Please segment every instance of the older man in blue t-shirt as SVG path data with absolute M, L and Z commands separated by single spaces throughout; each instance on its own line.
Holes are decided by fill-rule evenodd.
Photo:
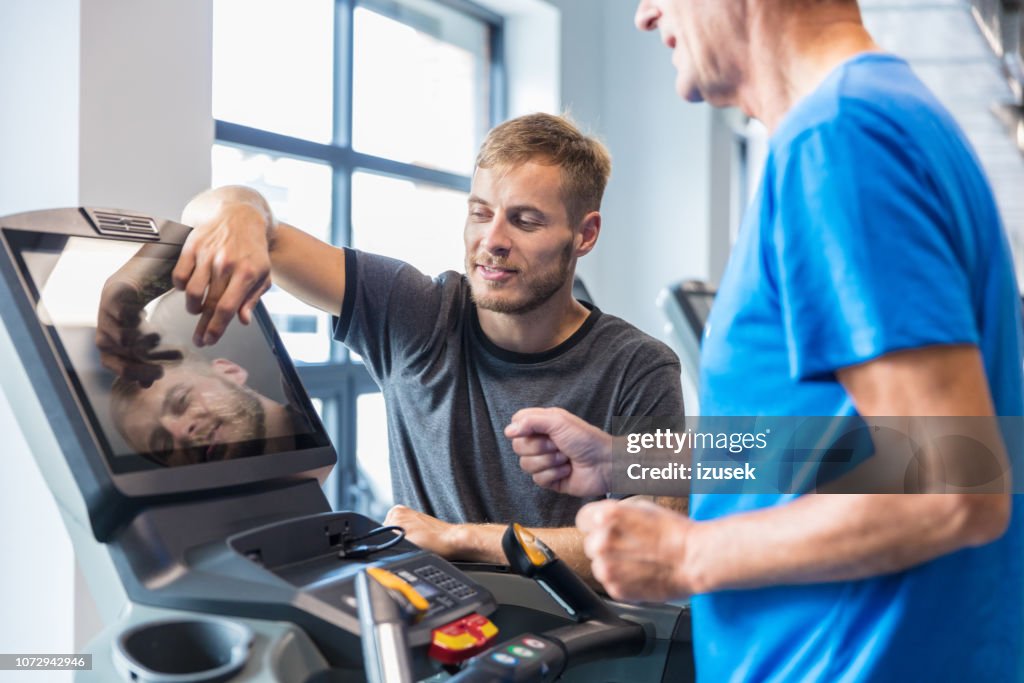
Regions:
M 636 14 L 639 28 L 659 30 L 678 70 L 678 92 L 688 100 L 740 106 L 772 131 L 763 181 L 734 249 L 707 327 L 702 353 L 701 404 L 705 416 L 1018 416 L 1024 414 L 1020 301 L 1008 246 L 987 181 L 957 125 L 901 59 L 881 52 L 862 26 L 856 1 L 757 0 L 705 3 L 682 0 L 643 0 Z M 789 681 L 1019 680 L 1024 649 L 1024 522 L 1003 478 L 996 493 L 903 495 L 775 493 L 692 495 L 690 520 L 650 507 L 602 502 L 586 507 L 577 518 L 596 577 L 617 597 L 659 599 L 692 594 L 697 668 L 702 681 Z M 594 493 L 608 486 L 612 439 L 561 411 L 534 409 L 518 413 L 506 433 L 537 482 L 561 491 Z M 998 463 L 1007 463 L 999 436 L 988 444 Z M 881 447 L 873 460 L 889 457 Z

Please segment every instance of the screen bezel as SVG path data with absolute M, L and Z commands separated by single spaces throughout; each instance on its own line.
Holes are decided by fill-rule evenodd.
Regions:
M 64 409 L 66 421 L 80 424 L 91 437 L 91 444 L 78 444 L 86 457 L 94 461 L 91 469 L 103 471 L 121 494 L 137 497 L 204 491 L 221 488 L 231 488 L 283 478 L 288 480 L 314 478 L 322 482 L 337 458 L 326 432 L 263 305 L 258 305 L 252 316 L 276 357 L 284 380 L 293 388 L 291 394 L 314 431 L 301 439 L 302 448 L 227 461 L 201 463 L 174 468 L 162 467 L 158 464 L 132 471 L 115 471 L 111 464 L 113 451 L 54 326 L 45 324 L 33 313 L 40 297 L 20 252 L 33 241 L 39 242 L 60 237 L 81 237 L 142 245 L 140 240 L 99 235 L 78 211 L 59 210 L 32 217 L 39 219 L 51 214 L 53 222 L 34 220 L 31 226 L 10 226 L 6 220 L 0 230 L 8 262 L 21 285 L 28 307 L 18 307 L 23 311 L 32 311 L 32 316 L 25 315 L 24 326 L 34 325 L 46 341 L 52 359 L 56 370 L 64 378 L 68 401 L 59 401 L 59 406 L 75 405 L 78 412 Z M 180 248 L 189 228 L 163 220 L 160 243 L 170 248 Z M 171 239 L 164 239 L 165 231 Z

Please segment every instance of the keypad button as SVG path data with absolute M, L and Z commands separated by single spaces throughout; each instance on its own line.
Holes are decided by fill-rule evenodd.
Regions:
M 526 659 L 535 657 L 537 655 L 533 651 L 525 647 L 517 645 L 508 646 L 508 652 L 519 657 Z
M 507 654 L 498 652 L 491 655 L 492 660 L 500 664 L 507 666 L 516 666 L 519 662 L 517 658 Z

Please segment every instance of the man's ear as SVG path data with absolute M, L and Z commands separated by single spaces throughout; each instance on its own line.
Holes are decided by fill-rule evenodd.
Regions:
M 585 255 L 593 249 L 598 239 L 601 227 L 602 218 L 599 212 L 594 211 L 587 214 L 581 222 L 576 235 L 576 246 L 575 255 L 578 257 Z
M 219 375 L 241 386 L 246 384 L 248 373 L 246 369 L 230 360 L 222 358 L 216 358 L 211 364 L 214 371 Z

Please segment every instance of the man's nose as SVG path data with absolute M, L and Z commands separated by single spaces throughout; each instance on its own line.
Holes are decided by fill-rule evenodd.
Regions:
M 640 0 L 635 13 L 634 21 L 637 29 L 643 31 L 649 31 L 655 29 L 661 16 L 660 10 L 654 6 L 650 0 Z
M 509 231 L 509 226 L 507 220 L 502 213 L 497 213 L 493 219 L 484 229 L 481 241 L 481 247 L 491 254 L 506 256 L 510 251 L 512 246 Z
M 173 438 L 176 444 L 190 444 L 194 438 L 198 424 L 187 413 L 183 415 L 166 415 L 161 418 L 161 424 Z

